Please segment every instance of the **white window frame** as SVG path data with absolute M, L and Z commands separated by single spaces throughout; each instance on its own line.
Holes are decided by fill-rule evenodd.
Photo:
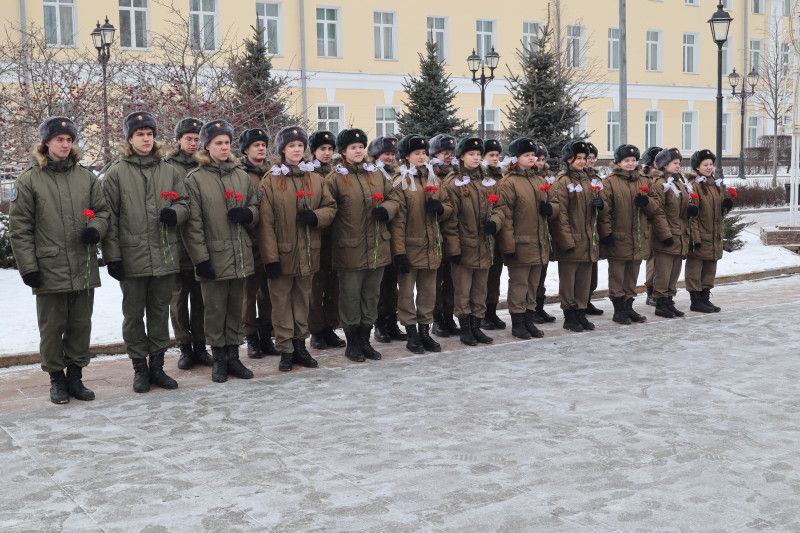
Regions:
M 746 134 L 747 143 L 746 147 L 758 147 L 758 138 L 761 131 L 762 122 L 760 117 L 750 115 L 752 116 L 748 116 L 747 129 L 747 136 Z
M 581 108 L 580 111 L 580 115 L 578 121 L 572 126 L 571 130 L 571 134 L 572 138 L 578 138 L 582 136 L 587 130 L 588 118 L 588 112 Z
M 784 42 L 780 44 L 780 55 L 781 65 L 784 75 L 788 73 L 791 65 L 791 48 L 789 43 Z
M 760 39 L 751 39 L 749 43 L 749 58 L 748 58 L 750 70 L 756 69 L 757 73 L 760 69 L 764 51 L 763 46 L 764 42 Z M 753 46 L 757 44 L 757 47 Z
M 655 109 L 645 110 L 644 119 L 644 147 L 658 146 L 661 146 L 662 142 L 662 111 Z M 654 116 L 656 121 L 648 120 Z
M 539 21 L 524 20 L 523 22 L 522 39 L 522 44 L 528 52 L 535 52 L 539 49 L 537 44 L 542 34 L 542 23 Z
M 397 119 L 397 115 L 400 110 L 400 106 L 389 105 L 375 106 L 375 137 L 386 136 L 397 136 L 398 132 Z M 384 116 L 383 120 L 379 118 L 379 112 L 384 112 L 388 110 L 393 110 L 395 114 L 393 120 L 387 120 Z M 393 124 L 392 132 L 386 132 L 386 125 Z
M 699 6 L 699 0 L 684 0 L 684 4 L 688 6 Z
M 374 56 L 375 60 L 390 61 L 397 60 L 397 13 L 393 11 L 373 11 Z M 387 31 L 392 32 L 389 39 L 391 48 L 390 54 L 387 54 L 385 48 Z M 391 23 L 384 22 L 384 18 L 387 14 L 391 16 Z M 376 16 L 380 16 L 380 22 L 375 21 Z
M 723 154 L 732 152 L 732 141 L 733 137 L 732 133 L 732 113 L 728 112 L 723 114 L 722 127 L 722 150 Z
M 438 45 L 437 51 L 441 60 L 446 63 L 448 62 L 449 54 L 449 18 L 447 17 L 428 16 L 426 19 L 426 32 L 428 40 L 432 40 Z M 435 28 L 435 21 L 442 20 L 443 22 L 443 28 L 439 29 Z
M 729 11 L 733 9 L 733 0 L 722 0 L 723 8 L 724 9 Z
M 787 17 L 791 15 L 792 0 L 783 0 L 782 3 L 782 8 L 781 10 L 782 16 Z
M 120 43 L 120 48 L 128 50 L 144 50 L 150 48 L 150 14 L 151 0 L 145 0 L 147 6 L 143 7 L 134 6 L 135 0 L 129 0 L 131 6 L 118 6 L 119 12 L 125 11 L 129 11 L 131 46 L 124 46 L 122 43 L 122 16 L 119 17 L 120 25 L 119 31 Z M 134 45 L 136 31 L 137 27 L 135 14 L 138 12 L 144 12 L 144 22 L 145 26 L 144 33 L 144 37 L 145 41 L 144 46 L 138 46 Z
M 575 25 L 566 25 L 567 65 L 572 68 L 583 68 L 585 64 L 585 53 L 584 49 L 585 37 L 585 27 L 577 24 Z M 577 35 L 573 34 L 577 28 Z
M 754 14 L 765 14 L 765 6 L 766 0 L 751 0 L 751 12 Z
M 700 69 L 699 60 L 700 62 L 700 53 L 699 49 L 700 45 L 700 37 L 698 33 L 688 32 L 683 34 L 682 47 L 683 73 L 688 74 L 698 74 Z M 692 42 L 687 44 L 687 38 L 691 38 Z
M 651 72 L 660 72 L 663 68 L 663 33 L 661 30 L 653 29 L 648 29 L 646 32 L 646 48 L 645 63 L 646 71 Z M 656 65 L 651 65 L 651 47 L 655 45 L 655 57 Z M 652 33 L 656 34 L 656 40 L 654 41 L 650 39 Z
M 257 15 L 257 19 L 264 29 L 264 44 L 269 55 L 278 56 L 282 55 L 283 49 L 283 7 L 281 2 L 266 0 L 258 0 L 256 3 Z M 275 33 L 275 43 L 270 43 L 268 37 L 269 34 L 268 29 L 270 21 L 274 22 L 276 28 Z M 277 15 L 266 15 L 266 5 L 273 5 L 277 7 Z M 274 50 L 270 50 L 270 44 L 274 44 Z
M 317 44 L 317 57 L 322 58 L 342 58 L 341 17 L 341 9 L 336 6 L 317 5 L 315 12 L 315 32 Z M 336 49 L 334 54 L 331 54 L 327 43 L 331 40 L 328 36 L 328 29 L 331 24 L 335 26 L 335 34 L 334 45 Z M 326 18 L 320 20 L 318 10 L 324 10 L 324 16 L 327 16 L 327 10 L 332 10 L 335 14 L 335 20 L 331 21 Z M 319 28 L 319 24 L 323 24 L 323 43 L 324 53 L 320 55 L 319 44 L 320 39 Z
M 344 104 L 321 103 L 316 105 L 315 119 L 317 124 L 317 131 L 324 130 L 330 131 L 335 135 L 343 129 L 344 121 Z M 336 119 L 332 119 L 326 116 L 325 118 L 320 117 L 320 112 L 324 107 L 327 111 L 332 108 L 338 108 L 338 118 Z M 336 125 L 334 129 L 330 125 L 334 120 L 336 121 Z
M 681 116 L 681 150 L 685 152 L 696 151 L 697 149 L 699 138 L 699 114 L 697 110 L 683 110 Z M 687 126 L 689 126 L 689 135 L 688 144 L 686 137 Z M 691 117 L 691 122 L 687 122 L 686 119 L 687 115 Z
M 606 115 L 606 151 L 612 154 L 621 143 L 621 120 L 620 111 L 616 110 L 609 110 Z
M 490 19 L 476 19 L 476 52 L 481 58 L 483 60 L 488 52 L 493 48 L 496 47 L 497 39 L 497 21 Z M 478 28 L 482 24 L 491 23 L 491 31 L 487 31 Z M 487 36 L 489 40 L 489 47 L 485 46 Z
M 489 117 L 491 114 L 492 120 L 486 120 L 486 125 L 484 129 L 485 133 L 501 133 L 502 129 L 500 111 L 496 108 L 487 108 L 485 110 L 485 116 Z M 479 131 L 481 123 L 481 109 L 479 106 L 476 110 L 476 127 Z
M 618 70 L 620 63 L 620 54 L 621 50 L 620 39 L 620 29 L 617 27 L 609 27 L 607 33 L 607 68 L 610 70 Z
M 42 4 L 43 8 L 43 23 L 46 42 L 47 46 L 56 47 L 73 48 L 77 48 L 78 34 L 76 25 L 77 23 L 77 0 L 44 0 Z M 61 33 L 62 29 L 61 18 L 61 7 L 70 7 L 72 32 L 71 42 L 65 43 Z M 47 29 L 44 25 L 44 13 L 49 6 L 55 10 L 56 42 L 47 41 Z
M 732 51 L 736 48 L 732 45 L 732 41 L 729 36 L 729 39 L 723 44 L 722 49 L 722 70 L 723 76 L 727 76 L 727 75 L 731 70 L 731 65 L 733 64 Z
M 194 49 L 195 43 L 194 25 L 192 20 L 195 16 L 199 17 L 198 22 L 198 28 L 200 33 L 198 42 L 200 45 L 199 49 L 213 51 L 218 50 L 219 46 L 219 5 L 221 0 L 214 0 L 214 12 L 203 10 L 203 0 L 197 0 L 200 10 L 194 10 L 191 8 L 193 0 L 189 0 L 189 17 L 190 25 L 191 45 Z M 214 38 L 213 48 L 206 48 L 206 29 L 207 25 L 204 19 L 210 15 L 213 17 L 213 40 Z

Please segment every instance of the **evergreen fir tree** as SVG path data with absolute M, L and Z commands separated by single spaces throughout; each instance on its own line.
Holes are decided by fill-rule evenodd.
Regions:
M 516 51 L 522 74 L 514 74 L 508 78 L 512 98 L 506 110 L 507 122 L 506 135 L 508 143 L 515 138 L 525 136 L 543 142 L 547 147 L 551 157 L 548 162 L 554 170 L 560 167 L 560 152 L 563 145 L 568 141 L 586 138 L 586 133 L 582 131 L 578 137 L 573 137 L 572 129 L 581 117 L 580 103 L 574 98 L 572 90 L 573 82 L 570 77 L 571 70 L 563 67 L 553 44 L 553 32 L 548 23 L 544 26 L 535 46 L 528 48 L 523 46 Z
M 437 59 L 437 45 L 428 39 L 425 56 L 420 53 L 420 73 L 418 77 L 410 75 L 403 81 L 403 87 L 408 97 L 404 111 L 399 114 L 397 121 L 401 134 L 417 133 L 429 138 L 437 134 L 444 133 L 458 137 L 468 135 L 474 131 L 474 126 L 457 117 L 457 109 L 453 103 L 456 95 L 455 90 L 450 81 L 450 77 L 445 73 L 444 62 Z

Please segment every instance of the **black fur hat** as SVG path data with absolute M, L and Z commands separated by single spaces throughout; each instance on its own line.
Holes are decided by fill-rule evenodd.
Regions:
M 423 149 L 427 151 L 429 147 L 427 139 L 420 135 L 412 133 L 405 136 L 400 140 L 397 146 L 398 155 L 403 158 L 407 157 L 411 153 L 416 150 Z
M 374 139 L 370 142 L 367 149 L 368 155 L 374 159 L 376 159 L 383 153 L 397 153 L 397 139 L 393 137 L 385 137 L 381 136 Z
M 642 164 L 648 166 L 653 166 L 656 155 L 664 149 L 658 146 L 653 146 L 648 148 L 647 148 L 645 152 L 642 157 Z
M 709 159 L 715 164 L 716 158 L 715 154 L 711 150 L 707 149 L 703 149 L 693 153 L 690 160 L 691 168 L 696 170 L 699 166 L 704 160 Z
M 285 127 L 278 132 L 275 140 L 278 153 L 281 154 L 286 146 L 291 142 L 296 141 L 300 141 L 307 147 L 309 144 L 309 140 L 307 132 L 302 128 L 298 126 L 288 126 L 290 127 Z
M 596 146 L 591 142 L 586 142 L 590 154 L 594 155 L 596 157 L 600 154 Z
M 460 140 L 456 146 L 455 155 L 456 157 L 460 157 L 467 152 L 475 150 L 480 151 L 483 155 L 483 142 L 480 138 L 476 137 L 468 137 Z
M 662 169 L 674 160 L 681 160 L 682 156 L 680 152 L 677 148 L 670 148 L 662 150 L 655 156 L 654 161 L 655 167 L 658 169 Z
M 202 127 L 199 135 L 200 139 L 200 146 L 204 149 L 206 149 L 207 145 L 216 137 L 220 135 L 227 135 L 232 143 L 234 140 L 234 130 L 232 125 L 226 121 L 221 119 L 219 120 L 212 120 L 204 124 Z
M 485 141 L 484 140 L 484 145 L 483 156 L 491 152 L 495 151 L 502 154 L 502 146 L 499 140 L 490 139 Z
M 56 116 L 45 119 L 40 125 L 38 129 L 40 141 L 44 144 L 45 143 L 54 137 L 61 134 L 66 134 L 71 136 L 73 143 L 77 138 L 77 127 L 71 119 L 61 116 Z
M 135 111 L 126 116 L 123 123 L 123 133 L 126 140 L 129 140 L 136 130 L 148 128 L 152 129 L 154 138 L 157 134 L 157 125 L 154 115 L 146 111 Z
M 244 154 L 245 150 L 252 144 L 258 141 L 263 141 L 268 147 L 269 143 L 269 137 L 267 131 L 262 128 L 256 128 L 243 131 L 240 135 L 238 142 L 239 150 Z
M 322 146 L 325 145 L 329 145 L 335 149 L 336 141 L 334 134 L 331 131 L 321 130 L 313 133 L 309 138 L 309 148 L 312 153 Z
M 542 157 L 549 158 L 549 152 L 545 144 L 539 141 L 535 141 L 535 148 L 534 152 L 537 157 Z
M 628 157 L 635 157 L 637 161 L 640 159 L 640 150 L 636 146 L 629 144 L 624 144 L 619 146 L 618 146 L 614 153 L 614 163 L 620 163 L 624 159 Z
M 434 156 L 442 151 L 455 150 L 456 146 L 456 140 L 453 136 L 445 134 L 439 134 L 429 139 L 429 155 Z
M 366 147 L 368 143 L 368 138 L 366 134 L 363 130 L 356 128 L 344 129 L 338 134 L 336 142 L 336 150 L 340 152 L 346 149 L 349 145 L 359 143 L 363 144 Z
M 535 156 L 537 145 L 531 138 L 523 137 L 514 140 L 509 144 L 508 151 L 510 156 L 518 157 L 526 153 L 533 152 Z
M 583 141 L 572 141 L 567 143 L 562 147 L 561 156 L 562 160 L 565 162 L 579 154 L 589 155 L 589 149 L 587 143 Z
M 175 127 L 175 139 L 177 140 L 181 138 L 184 134 L 190 133 L 199 134 L 203 124 L 201 120 L 191 117 L 187 117 L 178 122 Z

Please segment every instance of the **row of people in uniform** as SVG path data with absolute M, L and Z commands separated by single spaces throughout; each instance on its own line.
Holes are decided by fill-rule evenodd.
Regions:
M 615 151 L 613 172 L 602 180 L 593 169 L 598 154 L 591 142 L 568 142 L 560 155 L 566 169 L 553 176 L 545 162 L 549 154 L 543 145 L 525 137 L 511 142 L 502 161 L 500 142 L 440 135 L 429 140 L 417 134 L 372 140 L 360 129 L 308 134 L 300 127 L 283 128 L 273 142 L 279 161 L 266 163 L 270 140 L 265 129 L 248 129 L 237 138 L 242 160 L 233 157 L 234 129 L 224 120 L 183 119 L 175 128 L 176 147 L 164 155 L 155 116 L 140 110 L 125 117 L 119 155 L 99 178 L 80 165 L 76 125 L 66 117 L 51 117 L 41 124 L 33 165 L 16 180 L 10 219 L 11 243 L 22 279 L 36 294 L 43 371 L 50 373 L 52 402 L 95 398 L 82 382 L 82 370 L 87 364 L 94 290 L 100 283 L 95 249 L 100 246 L 109 274 L 121 283 L 123 316 L 122 333 L 134 369 L 133 390 L 144 393 L 153 385 L 174 390 L 178 383 L 164 372 L 164 354 L 169 345 L 169 310 L 181 352 L 178 368 L 209 364 L 213 381 L 254 377 L 239 358 L 243 329 L 251 358 L 280 354 L 279 370 L 319 365 L 305 346 L 310 328 L 313 348 L 343 347 L 352 361 L 382 358 L 371 342 L 372 328 L 378 341 L 403 340 L 412 353 L 442 350 L 431 335 L 456 336 L 466 345 L 492 344 L 484 330 L 506 327 L 496 313 L 503 264 L 509 269 L 508 298 L 512 335 L 524 339 L 544 336 L 537 324 L 556 320 L 544 311 L 544 279 L 549 261 L 557 260 L 564 329 L 576 332 L 595 329 L 586 314 L 602 313 L 590 303 L 600 257 L 609 261 L 609 293 L 614 306 L 614 321 L 625 325 L 646 319 L 632 308 L 640 264 L 648 260 L 648 290 L 661 317 L 683 316 L 673 302 L 683 258 L 687 258 L 686 283 L 696 312 L 719 311 L 708 299 L 722 247 L 721 219 L 733 203 L 722 182 L 713 178 L 714 154 L 705 149 L 691 155 L 692 174 L 680 174 L 681 154 L 675 149 L 648 149 L 645 169 L 639 167 L 639 149 L 626 144 Z M 334 333 L 337 327 L 344 329 L 345 342 Z

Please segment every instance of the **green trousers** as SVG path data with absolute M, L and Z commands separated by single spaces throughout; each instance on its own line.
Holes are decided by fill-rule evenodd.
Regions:
M 199 282 L 195 278 L 193 270 L 182 270 L 176 277 L 176 281 L 170 306 L 170 314 L 176 342 L 181 345 L 194 343 L 200 345 L 205 344 L 205 336 L 203 326 L 204 306 Z
M 338 275 L 339 285 L 339 314 L 342 327 L 352 327 L 360 325 L 372 326 L 377 318 L 377 309 L 380 291 L 380 287 L 384 269 L 382 268 L 351 271 L 339 271 Z
M 89 351 L 94 295 L 94 289 L 73 292 L 40 294 L 36 296 L 37 314 L 40 337 L 40 353 L 42 360 L 41 369 L 47 372 L 57 372 L 72 364 L 82 368 L 88 365 L 90 358 Z
M 122 332 L 128 355 L 132 359 L 138 359 L 164 352 L 169 346 L 170 341 L 169 330 L 169 311 L 174 285 L 174 274 L 160 277 L 145 277 L 127 278 L 120 282 L 123 296 L 122 306 L 123 314 L 123 321 Z
M 228 280 L 201 281 L 201 286 L 205 308 L 204 324 L 207 341 L 213 347 L 217 348 L 234 345 L 238 346 L 241 342 L 242 336 L 242 311 L 245 282 L 244 277 Z

